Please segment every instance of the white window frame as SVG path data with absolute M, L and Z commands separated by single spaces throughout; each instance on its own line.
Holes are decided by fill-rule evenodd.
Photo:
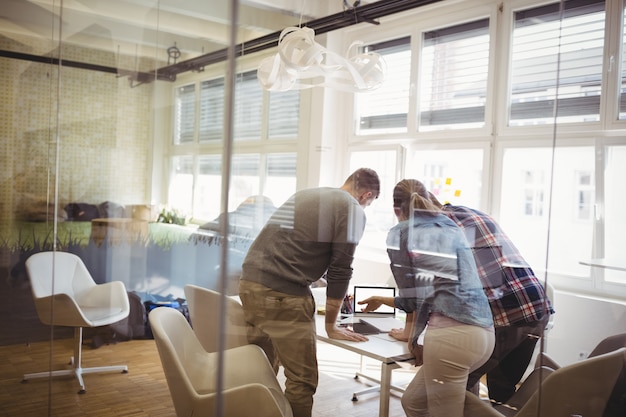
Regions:
M 506 118 L 500 116 L 500 109 L 507 106 L 508 98 L 509 72 L 513 11 L 521 9 L 527 9 L 554 2 L 550 1 L 518 0 L 503 3 L 492 0 L 472 0 L 464 2 L 443 2 L 433 5 L 422 7 L 417 11 L 381 19 L 381 25 L 374 31 L 364 25 L 343 30 L 341 36 L 344 46 L 358 40 L 368 44 L 410 35 L 414 69 L 419 67 L 420 33 L 438 27 L 450 26 L 490 15 L 491 58 L 485 128 L 481 131 L 417 132 L 415 121 L 417 110 L 414 106 L 415 100 L 410 101 L 408 121 L 408 132 L 401 134 L 382 134 L 363 137 L 349 131 L 348 151 L 365 147 L 375 148 L 397 144 L 406 147 L 409 153 L 414 149 L 462 148 L 466 146 L 481 146 L 485 148 L 481 209 L 490 213 L 497 219 L 501 210 L 500 201 L 503 185 L 501 179 L 503 155 L 507 148 L 524 147 L 552 148 L 552 146 L 581 146 L 613 140 L 618 144 L 626 144 L 626 120 L 617 120 L 618 101 L 616 92 L 621 84 L 620 72 L 613 70 L 607 76 L 605 67 L 603 75 L 599 122 L 573 123 L 558 124 L 556 131 L 553 126 L 530 126 L 508 127 Z M 626 295 L 626 287 L 605 282 L 597 271 L 586 276 L 566 276 L 554 271 L 544 271 L 544 265 L 535 265 L 536 272 L 542 276 L 547 273 L 560 287 L 594 295 L 607 296 Z M 623 0 L 607 0 L 605 32 L 609 33 L 617 27 L 622 34 Z M 605 37 L 604 65 L 621 56 L 622 39 L 613 33 L 610 37 Z M 352 116 L 354 112 L 353 103 L 346 97 L 345 112 L 338 114 L 328 123 L 336 123 Z M 547 193 L 544 197 L 544 211 L 543 216 L 547 216 L 551 196 Z M 412 89 L 418 84 L 418 70 L 413 70 L 411 76 Z M 595 203 L 602 203 L 602 197 L 596 190 Z M 594 179 L 597 187 L 602 177 L 595 172 Z M 604 168 L 596 165 L 596 171 Z

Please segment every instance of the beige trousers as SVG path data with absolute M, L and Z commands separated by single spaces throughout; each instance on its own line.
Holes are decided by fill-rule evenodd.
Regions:
M 465 403 L 467 381 L 469 373 L 483 364 L 490 356 L 494 348 L 495 338 L 493 330 L 470 325 L 459 325 L 448 327 L 427 329 L 424 338 L 424 363 L 406 389 L 401 401 L 404 411 L 408 417 L 462 417 Z
M 239 295 L 244 309 L 244 313 L 248 328 L 248 342 L 259 345 L 265 352 L 277 373 L 279 364 L 283 366 L 286 379 L 285 394 L 292 407 L 294 417 L 310 417 L 312 412 L 313 399 L 318 383 L 318 368 L 316 350 L 315 303 L 312 295 L 302 296 L 294 296 L 275 291 L 258 283 L 242 280 L 239 286 Z

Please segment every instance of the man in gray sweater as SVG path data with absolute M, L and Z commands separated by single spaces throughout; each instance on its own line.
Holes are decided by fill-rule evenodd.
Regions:
M 279 364 L 284 367 L 286 382 L 285 394 L 291 405 L 294 417 L 310 417 L 318 381 L 318 370 L 316 352 L 315 303 L 309 286 L 324 275 L 327 281 L 325 327 L 328 337 L 356 341 L 367 340 L 364 336 L 335 324 L 352 275 L 352 263 L 356 247 L 363 234 L 366 220 L 364 209 L 380 194 L 380 181 L 376 172 L 367 168 L 361 168 L 351 174 L 340 188 L 321 187 L 299 191 L 277 209 L 253 243 L 244 261 L 239 290 L 247 324 L 249 341 L 262 347 L 277 373 Z

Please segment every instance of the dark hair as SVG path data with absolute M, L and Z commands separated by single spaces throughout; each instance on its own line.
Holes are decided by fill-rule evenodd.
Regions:
M 349 185 L 355 190 L 363 190 L 372 192 L 376 199 L 378 198 L 380 191 L 380 180 L 378 174 L 373 169 L 367 168 L 359 168 L 350 175 L 345 181 L 344 185 Z
M 413 179 L 403 179 L 395 185 L 393 193 L 394 208 L 399 208 L 402 215 L 408 219 L 417 212 L 433 215 L 437 215 L 440 211 L 438 207 L 431 201 L 430 194 L 424 185 L 420 181 Z

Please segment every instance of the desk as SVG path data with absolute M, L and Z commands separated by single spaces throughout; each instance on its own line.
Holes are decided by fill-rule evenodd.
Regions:
M 121 242 L 145 242 L 148 238 L 148 221 L 129 218 L 96 218 L 91 221 L 91 239 L 95 242 L 97 246 L 101 246 L 106 239 L 111 243 L 118 244 Z
M 390 341 L 374 335 L 368 335 L 369 340 L 365 342 L 355 342 L 329 338 L 326 333 L 324 320 L 326 316 L 320 315 L 316 315 L 316 321 L 317 339 L 326 343 L 351 351 L 360 355 L 374 359 L 381 362 L 379 417 L 387 417 L 389 413 L 389 399 L 391 386 L 391 375 L 393 369 L 399 368 L 398 362 L 405 362 L 412 360 L 412 355 L 408 350 L 407 343 L 398 341 Z

